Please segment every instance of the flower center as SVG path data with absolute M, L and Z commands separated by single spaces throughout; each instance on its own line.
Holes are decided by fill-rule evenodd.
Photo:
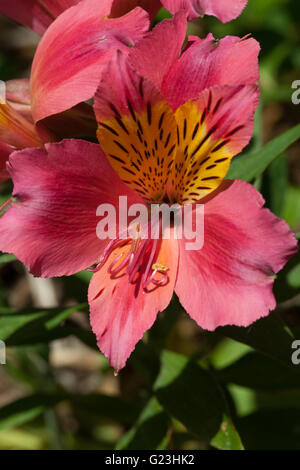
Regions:
M 229 168 L 232 153 L 228 147 L 229 140 L 215 135 L 218 128 L 210 114 L 211 108 L 216 109 L 217 104 L 212 102 L 212 98 L 210 94 L 203 103 L 188 102 L 174 112 L 166 102 L 162 101 L 145 103 L 144 111 L 137 112 L 133 109 L 133 105 L 128 99 L 128 114 L 123 114 L 112 105 L 113 118 L 100 121 L 98 129 L 98 139 L 111 164 L 125 183 L 133 189 L 146 201 L 152 203 L 160 203 L 166 198 L 173 203 L 183 204 L 196 202 L 216 189 L 221 183 Z

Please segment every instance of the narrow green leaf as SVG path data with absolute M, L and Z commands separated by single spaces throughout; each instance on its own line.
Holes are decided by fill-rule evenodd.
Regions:
M 155 397 L 151 398 L 142 412 L 135 425 L 122 437 L 117 446 L 117 450 L 160 450 L 164 449 L 167 443 L 167 434 L 169 426 L 169 418 Z
M 275 214 L 281 218 L 285 200 L 286 193 L 288 186 L 288 166 L 287 157 L 285 153 L 276 159 L 272 162 L 267 170 L 264 175 L 263 182 L 262 193 L 266 201 L 267 207 Z
M 6 342 L 8 346 L 24 344 L 30 344 L 31 339 L 36 344 L 36 339 L 40 338 L 46 333 L 54 329 L 69 317 L 73 313 L 79 310 L 83 310 L 87 308 L 87 304 L 85 302 L 84 304 L 76 305 L 66 309 L 64 308 L 57 308 L 25 313 L 0 314 L 0 339 Z
M 0 411 L 0 431 L 13 428 L 24 424 L 31 421 L 37 417 L 44 412 L 47 407 L 56 405 L 55 404 L 59 401 L 59 397 L 50 395 L 46 397 L 40 394 L 36 394 L 28 397 L 22 398 L 1 408 Z
M 230 179 L 242 179 L 249 182 L 261 175 L 272 161 L 273 161 L 278 157 L 290 146 L 300 138 L 300 124 L 298 124 L 267 144 L 262 148 L 250 153 L 245 154 L 233 161 L 227 177 Z
M 300 227 L 300 187 L 290 185 L 287 189 L 285 201 L 283 208 L 282 216 L 288 223 L 292 229 L 299 231 Z
M 46 409 L 51 408 L 61 401 L 68 401 L 73 405 L 76 410 L 81 409 L 86 412 L 89 411 L 94 414 L 126 424 L 132 424 L 137 418 L 138 410 L 136 406 L 128 402 L 115 397 L 98 394 L 82 395 L 61 393 L 55 394 L 46 394 L 38 393 L 18 400 L 5 406 L 0 409 L 0 431 L 16 427 L 31 421 L 43 413 Z

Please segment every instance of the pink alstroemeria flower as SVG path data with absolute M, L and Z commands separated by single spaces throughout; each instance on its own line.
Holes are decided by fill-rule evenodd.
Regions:
M 224 180 L 231 158 L 246 145 L 252 135 L 253 117 L 258 99 L 255 83 L 258 78 L 257 56 L 259 48 L 254 39 L 225 38 L 217 44 L 211 36 L 202 41 L 193 39 L 178 61 L 185 33 L 185 17 L 180 14 L 160 24 L 126 56 L 121 52 L 112 59 L 103 74 L 95 99 L 95 110 L 99 125 L 98 134 L 101 146 L 78 140 L 67 140 L 57 144 L 46 145 L 46 149 L 28 149 L 11 154 L 8 168 L 14 183 L 13 199 L 7 202 L 7 211 L 0 220 L 0 250 L 15 254 L 37 276 L 47 277 L 69 275 L 96 264 L 89 289 L 90 319 L 100 348 L 117 372 L 121 369 L 137 343 L 155 320 L 158 312 L 167 307 L 175 291 L 188 314 L 204 329 L 213 330 L 218 326 L 232 324 L 245 327 L 275 308 L 275 299 L 272 292 L 274 274 L 280 270 L 297 248 L 295 237 L 285 222 L 263 207 L 264 201 L 254 187 L 245 182 Z M 164 201 L 191 204 L 195 211 L 197 201 L 204 205 L 204 247 L 197 251 L 186 251 L 186 240 L 127 239 L 102 240 L 97 237 L 96 231 L 99 220 L 95 213 L 100 204 L 113 204 L 119 221 L 119 196 L 127 196 L 129 205 L 139 203 L 148 208 L 149 204 Z
M 70 136 L 79 137 L 94 137 L 96 128 L 96 124 L 94 114 L 91 106 L 87 104 L 83 103 L 57 116 L 53 116 L 41 125 L 35 126 L 33 122 L 31 107 L 29 79 L 17 79 L 5 82 L 5 91 L 2 86 L 3 96 L 0 96 L 0 182 L 10 178 L 9 174 L 6 169 L 6 162 L 11 153 L 16 150 L 31 147 L 43 147 L 44 143 L 49 142 L 54 142 Z
M 103 68 L 118 50 L 128 53 L 131 47 L 142 38 L 149 28 L 149 14 L 139 7 L 120 17 L 109 18 L 113 8 L 114 17 L 124 12 L 124 5 L 113 0 L 83 0 L 79 1 L 67 0 L 47 0 L 43 1 L 35 0 L 4 2 L 0 2 L 0 8 L 7 14 L 12 11 L 31 18 L 34 12 L 38 15 L 47 12 L 52 24 L 47 24 L 48 28 L 38 46 L 33 62 L 30 80 L 30 113 L 35 124 L 39 127 L 39 131 L 48 126 L 55 127 L 52 116 L 72 109 L 72 115 L 68 116 L 72 126 L 78 122 L 83 122 L 83 118 L 90 118 L 91 114 L 85 105 L 73 109 L 77 105 L 93 97 L 98 85 Z M 59 125 L 63 121 L 60 116 Z M 44 123 L 39 122 L 48 118 Z
M 21 149 L 29 147 L 42 147 L 44 142 L 49 142 L 57 140 L 53 134 L 45 129 L 39 134 L 33 123 L 31 112 L 29 86 L 29 82 L 27 79 L 9 80 L 5 85 L 5 89 L 0 89 L 6 94 L 0 97 L 0 181 L 4 181 L 10 177 L 6 169 L 6 162 L 10 154 L 17 149 Z
M 192 20 L 201 16 L 206 15 L 215 16 L 223 23 L 231 21 L 237 18 L 242 12 L 247 4 L 247 0 L 162 0 L 163 5 L 173 14 L 183 9 L 187 10 L 189 20 Z
M 65 137 L 88 137 L 95 135 L 96 126 L 92 107 L 83 102 L 94 96 L 103 68 L 118 50 L 128 53 L 133 45 L 148 31 L 149 21 L 147 13 L 140 8 L 135 9 L 121 18 L 107 19 L 113 5 L 115 14 L 117 3 L 112 0 L 82 0 L 79 4 L 68 9 L 53 22 L 44 35 L 38 47 L 33 63 L 31 78 L 31 88 L 28 80 L 14 80 L 6 84 L 6 98 L 2 97 L 0 104 L 0 158 L 1 178 L 5 179 L 9 176 L 5 169 L 5 161 L 12 150 L 30 147 L 40 147 L 45 142 L 55 141 Z M 62 10 L 73 4 L 70 0 L 45 2 L 33 1 L 22 3 L 21 13 L 31 14 L 32 9 L 37 12 L 56 12 L 52 19 Z M 5 6 L 18 12 L 16 2 L 6 2 Z
M 32 70 L 30 81 L 31 85 L 32 112 L 35 124 L 48 117 L 65 111 L 84 101 L 91 99 L 96 91 L 103 68 L 118 50 L 126 54 L 145 34 L 149 28 L 149 16 L 145 11 L 138 7 L 121 17 L 117 18 L 109 18 L 114 0 L 82 0 L 76 5 L 63 12 L 49 27 L 41 39 L 33 61 Z
M 0 0 L 0 13 L 1 13 L 18 22 L 32 29 L 39 34 L 43 34 L 53 21 L 62 13 L 69 8 L 77 4 L 82 0 Z M 154 18 L 161 6 L 160 0 L 113 0 L 112 9 L 109 16 L 112 17 L 117 17 L 122 16 L 139 6 L 150 13 L 151 18 Z M 104 3 L 104 0 L 99 0 L 99 4 Z

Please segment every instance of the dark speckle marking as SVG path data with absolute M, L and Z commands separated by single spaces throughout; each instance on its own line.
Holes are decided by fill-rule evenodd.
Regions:
M 123 151 L 127 154 L 129 154 L 129 152 L 121 143 L 116 140 L 114 140 L 114 143 Z
M 113 129 L 113 128 L 106 124 L 102 123 L 99 125 L 101 126 L 113 134 L 113 135 L 118 136 L 120 135 Z
M 208 177 L 205 177 L 200 180 L 205 181 L 219 179 L 219 176 L 212 176 Z
M 131 101 L 128 99 L 127 98 L 127 102 L 130 113 L 134 121 L 136 122 L 136 118 L 133 108 Z
M 192 139 L 194 139 L 197 133 L 200 126 L 200 123 L 197 123 L 195 127 L 192 135 Z
M 244 127 L 245 126 L 242 125 L 238 126 L 235 128 L 225 136 L 227 137 L 225 138 L 233 136 L 236 133 L 244 128 Z
M 185 117 L 184 121 L 183 134 L 183 138 L 186 139 L 187 129 L 187 121 Z
M 221 163 L 229 159 L 227 158 L 222 158 L 214 161 L 216 162 L 214 163 Z
M 216 152 L 226 145 L 229 141 L 230 140 L 224 140 L 224 141 L 218 144 L 211 152 L 212 153 Z
M 161 116 L 159 121 L 158 128 L 161 129 L 165 115 L 165 112 L 163 112 Z
M 209 170 L 214 168 L 218 165 L 214 164 L 212 165 L 211 165 L 207 167 L 206 166 L 206 170 Z
M 151 104 L 149 103 L 147 103 L 147 118 L 149 126 L 151 126 L 152 122 L 152 111 Z
M 124 160 L 117 156 L 110 154 L 110 157 L 119 162 L 125 165 L 126 163 Z

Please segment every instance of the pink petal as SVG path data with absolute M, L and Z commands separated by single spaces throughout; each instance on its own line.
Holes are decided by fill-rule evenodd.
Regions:
M 108 260 L 106 265 L 92 277 L 89 289 L 90 319 L 93 331 L 96 334 L 99 348 L 105 354 L 113 368 L 117 371 L 124 367 L 127 359 L 133 350 L 136 344 L 143 336 L 144 332 L 150 328 L 154 322 L 159 311 L 163 311 L 168 305 L 172 297 L 177 272 L 178 252 L 178 240 L 163 240 L 160 253 L 167 261 L 169 269 L 169 281 L 166 285 L 155 288 L 151 291 L 145 292 L 140 286 L 138 281 L 134 284 L 130 284 L 126 274 L 115 277 L 108 276 L 107 268 L 113 259 Z
M 110 17 L 117 17 L 122 16 L 131 10 L 138 6 L 149 12 L 150 18 L 154 19 L 156 15 L 162 6 L 160 0 L 114 0 L 111 12 Z
M 57 18 L 44 35 L 37 50 L 33 63 L 31 82 L 33 117 L 36 122 L 50 115 L 65 111 L 83 101 L 90 99 L 96 91 L 103 68 L 118 49 L 127 52 L 148 30 L 149 22 L 147 13 L 138 7 L 120 19 L 104 19 L 110 12 L 112 0 L 101 1 L 97 0 L 84 0 L 76 6 L 69 9 Z
M 81 0 L 43 0 L 43 3 L 39 0 L 0 0 L 0 12 L 18 22 L 34 30 L 39 34 L 43 34 L 48 27 L 58 15 L 68 8 L 78 3 Z
M 236 156 L 248 144 L 253 134 L 254 118 L 254 114 L 259 102 L 259 91 L 255 86 L 215 86 L 205 90 L 199 95 L 198 99 L 193 101 L 196 102 L 203 119 L 203 112 L 206 116 L 204 120 L 207 126 L 207 132 L 211 135 L 213 140 L 220 141 L 219 144 L 226 145 L 226 152 L 231 153 L 223 156 Z M 213 163 L 211 159 L 209 164 Z
M 195 98 L 206 88 L 216 85 L 226 85 L 255 84 L 259 79 L 258 56 L 260 47 L 257 41 L 251 38 L 245 38 L 241 39 L 237 37 L 228 36 L 218 42 L 217 43 L 210 33 L 205 39 L 191 38 L 193 42 L 190 45 L 183 53 L 179 61 L 175 62 L 169 72 L 165 77 L 162 87 L 163 94 L 174 109 L 191 99 Z
M 6 82 L 5 94 L 6 102 L 0 106 L 0 114 L 7 116 L 0 127 L 0 132 L 4 141 L 17 148 L 36 147 L 42 146 L 42 142 L 56 142 L 59 138 L 60 134 L 54 126 L 55 132 L 47 127 L 46 123 L 40 126 L 34 126 L 32 116 L 29 79 L 15 79 Z M 59 131 L 67 125 L 71 127 L 69 122 L 66 123 L 62 116 L 59 123 Z M 75 132 L 71 137 L 78 136 Z M 62 137 L 68 137 L 66 135 Z
M 191 20 L 204 15 L 209 15 L 216 16 L 221 22 L 225 23 L 237 18 L 241 14 L 247 3 L 247 0 L 162 0 L 163 5 L 173 14 L 183 8 L 187 9 L 189 16 L 189 20 Z
M 131 63 L 138 73 L 150 81 L 160 90 L 164 78 L 172 65 L 178 61 L 186 33 L 186 24 L 187 26 L 186 16 L 182 11 L 171 19 L 167 19 L 162 21 L 137 44 L 132 50 L 129 57 Z
M 67 140 L 60 143 L 46 145 L 47 152 L 41 149 L 28 149 L 14 153 L 9 160 L 8 169 L 14 183 L 13 195 L 17 200 L 12 202 L 11 207 L 0 220 L 0 249 L 5 252 L 14 253 L 22 262 L 28 266 L 34 275 L 44 277 L 68 275 L 86 268 L 95 263 L 100 257 L 103 249 L 107 242 L 97 238 L 96 229 L 99 219 L 96 215 L 96 209 L 103 202 L 117 205 L 119 194 L 128 195 L 129 202 L 140 202 L 139 198 L 122 183 L 107 161 L 99 145 L 77 140 Z
M 218 188 L 229 170 L 231 159 L 241 151 L 248 143 L 253 133 L 254 113 L 258 103 L 258 90 L 252 86 L 216 86 L 206 89 L 200 93 L 198 99 L 189 101 L 177 109 L 175 114 L 178 131 L 178 149 L 173 167 L 172 174 L 169 179 L 168 190 L 169 199 L 182 203 L 199 201 Z
M 218 193 L 207 198 L 204 208 L 205 212 L 204 228 L 205 232 L 204 245 L 201 251 L 186 251 L 182 241 L 180 245 L 180 262 L 175 289 L 183 306 L 192 318 L 204 329 L 213 330 L 219 326 L 228 325 L 247 326 L 261 317 L 268 315 L 269 311 L 275 308 L 276 302 L 272 292 L 274 276 L 297 250 L 297 243 L 293 234 L 286 223 L 272 214 L 268 209 L 263 209 L 264 200 L 254 187 L 244 182 L 237 180 L 233 182 L 225 182 Z
M 158 201 L 162 199 L 166 189 L 166 184 L 172 163 L 177 144 L 177 128 L 173 112 L 155 87 L 146 79 L 137 74 L 128 61 L 128 57 L 120 52 L 110 62 L 104 71 L 95 98 L 95 113 L 98 124 L 98 139 L 112 166 L 124 182 L 139 194 L 147 201 Z M 157 176 L 157 180 L 154 185 L 154 168 Z
M 0 139 L 5 143 L 19 149 L 27 147 L 38 147 L 42 146 L 42 142 L 37 134 L 33 124 L 25 118 L 7 102 L 0 99 Z
M 6 82 L 6 98 L 10 105 L 27 119 L 27 120 L 32 121 L 30 89 L 29 79 L 13 79 L 15 80 L 10 80 Z

